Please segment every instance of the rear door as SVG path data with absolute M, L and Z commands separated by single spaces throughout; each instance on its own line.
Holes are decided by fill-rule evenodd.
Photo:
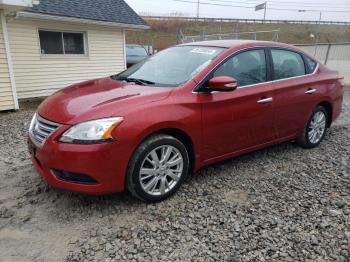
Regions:
M 304 127 L 309 115 L 312 111 L 318 95 L 317 84 L 317 76 L 312 73 L 316 70 L 315 66 L 312 71 L 307 63 L 304 59 L 303 55 L 293 50 L 278 48 L 271 48 L 271 57 L 273 72 L 273 81 L 275 92 L 275 125 L 277 138 L 285 138 L 297 135 Z
M 229 76 L 235 78 L 238 82 L 238 88 L 231 92 L 216 92 L 199 94 L 200 100 L 202 104 L 203 156 L 205 160 L 215 160 L 215 158 L 243 150 L 251 148 L 258 145 L 266 143 L 274 139 L 273 114 L 274 97 L 272 84 L 267 82 L 269 79 L 270 68 L 267 64 L 268 58 L 264 48 L 258 48 L 249 50 L 234 55 L 221 65 L 207 79 L 217 76 Z

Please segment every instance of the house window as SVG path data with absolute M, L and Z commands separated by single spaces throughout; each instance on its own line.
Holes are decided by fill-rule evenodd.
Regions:
M 85 34 L 83 33 L 63 32 L 53 31 L 39 30 L 39 34 L 41 50 L 41 54 L 45 55 L 48 54 L 78 54 L 82 55 L 85 54 Z

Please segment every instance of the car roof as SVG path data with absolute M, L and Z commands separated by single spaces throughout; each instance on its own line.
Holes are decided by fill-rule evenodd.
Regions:
M 138 44 L 126 44 L 126 46 L 131 47 L 142 47 L 143 49 L 143 46 Z
M 290 47 L 292 46 L 283 43 L 267 41 L 247 40 L 212 40 L 208 41 L 194 42 L 184 44 L 182 45 L 192 46 L 190 45 L 203 46 L 217 47 L 230 48 L 240 48 L 244 47 L 244 48 L 248 47 L 263 46 L 285 47 Z

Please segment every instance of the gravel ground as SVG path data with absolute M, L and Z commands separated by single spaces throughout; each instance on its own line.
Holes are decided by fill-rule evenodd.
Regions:
M 0 252 L 2 261 L 214 261 L 350 261 L 350 93 L 348 89 L 346 96 L 343 114 L 330 130 L 319 148 L 312 150 L 303 150 L 290 142 L 275 146 L 204 168 L 197 174 L 190 177 L 178 194 L 169 200 L 158 204 L 144 204 L 125 194 L 102 197 L 84 196 L 51 188 L 42 181 L 32 167 L 26 147 L 26 131 L 36 103 L 24 104 L 19 112 L 0 113 Z

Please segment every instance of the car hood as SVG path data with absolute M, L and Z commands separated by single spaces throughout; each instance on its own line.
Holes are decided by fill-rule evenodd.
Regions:
M 165 99 L 170 93 L 172 89 L 164 87 L 143 86 L 114 80 L 109 77 L 107 78 L 99 79 L 88 81 L 70 86 L 55 93 L 49 97 L 38 107 L 38 114 L 47 119 L 58 123 L 67 124 L 75 124 L 79 122 L 87 121 L 93 119 L 115 116 L 122 116 L 127 110 L 134 109 L 141 105 Z

